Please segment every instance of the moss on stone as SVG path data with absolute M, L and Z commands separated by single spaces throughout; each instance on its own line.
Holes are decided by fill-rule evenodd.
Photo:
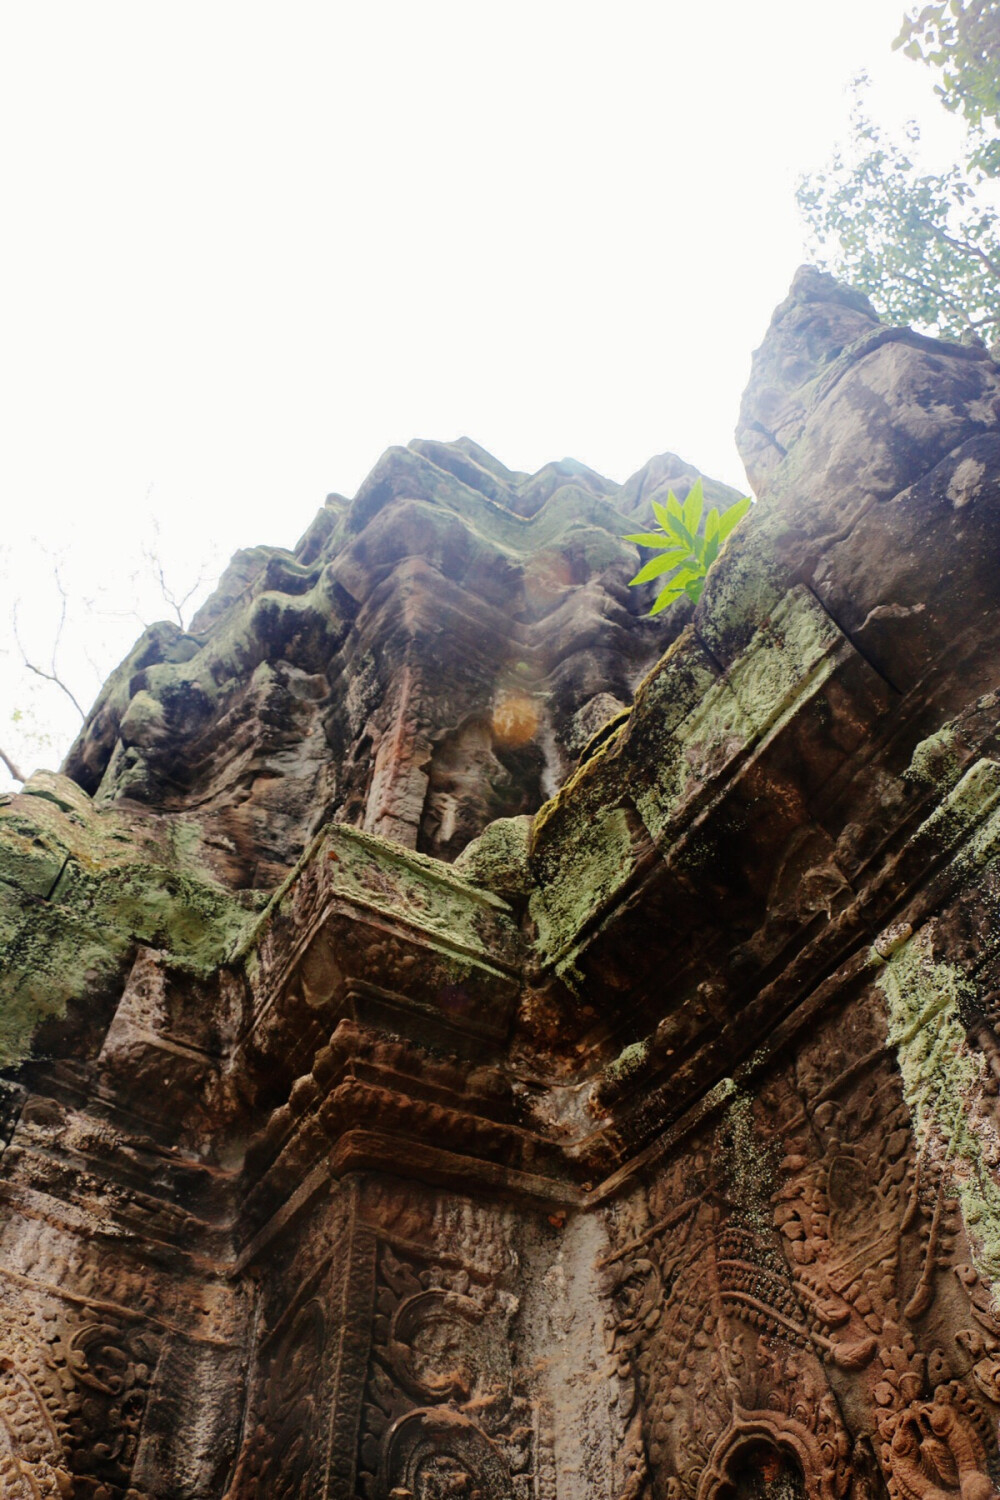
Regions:
M 496 819 L 459 854 L 452 867 L 456 873 L 510 901 L 522 901 L 529 895 L 532 883 L 528 857 L 532 820 L 528 815 Z
M 304 868 L 316 862 L 328 897 L 345 901 L 438 937 L 453 952 L 464 949 L 480 963 L 494 956 L 512 965 L 520 959 L 520 936 L 509 905 L 498 896 L 463 877 L 453 867 L 434 858 L 411 851 L 390 840 L 343 824 L 333 824 L 318 834 L 253 926 L 246 929 L 235 957 L 245 958 L 250 971 L 256 966 L 252 951 L 262 943 L 269 922 L 293 913 L 297 885 Z
M 632 710 L 619 731 L 596 750 L 534 819 L 530 860 L 535 886 L 529 909 L 537 925 L 539 957 L 546 963 L 572 963 L 571 954 L 582 928 L 630 879 L 643 846 L 665 844 L 690 811 L 691 800 L 728 772 L 734 761 L 778 729 L 822 688 L 836 667 L 840 631 L 805 588 L 792 589 L 723 676 L 690 627 L 680 635 L 641 684 Z
M 11 1066 L 27 1056 L 39 1022 L 63 1018 L 69 1008 L 113 985 L 138 943 L 161 950 L 167 963 L 206 977 L 231 955 L 252 917 L 246 899 L 220 887 L 199 859 L 200 840 L 178 819 L 168 832 L 157 820 L 143 820 L 117 810 L 97 808 L 73 782 L 43 772 L 29 781 L 23 793 L 0 808 L 0 1066 Z
M 154 743 L 161 737 L 166 727 L 166 713 L 163 705 L 148 690 L 140 690 L 130 701 L 118 729 L 122 737 L 127 743 L 145 746 Z
M 726 665 L 746 647 L 755 631 L 763 627 L 788 590 L 789 570 L 780 562 L 781 520 L 767 502 L 758 502 L 741 527 L 734 533 L 710 571 L 695 616 L 697 633 L 717 661 Z
M 650 1055 L 652 1043 L 651 1038 L 646 1037 L 625 1047 L 613 1061 L 606 1068 L 603 1075 L 605 1083 L 618 1090 L 640 1075 L 647 1065 Z
M 716 679 L 716 671 L 688 627 L 671 645 L 638 686 L 633 707 L 624 718 L 621 730 L 607 737 L 578 767 L 554 798 L 545 803 L 535 816 L 532 829 L 532 852 L 541 850 L 548 837 L 562 837 L 559 820 L 565 808 L 575 815 L 581 802 L 588 807 L 583 788 L 595 789 L 599 798 L 617 801 L 610 788 L 616 784 L 620 792 L 630 761 L 641 760 L 647 767 L 658 763 L 657 750 L 669 743 L 670 735 Z
M 1000 1146 L 984 1086 L 987 1068 L 984 1059 L 970 1048 L 960 1014 L 962 1007 L 976 1002 L 975 984 L 954 965 L 933 959 L 931 926 L 924 927 L 892 955 L 876 979 L 885 997 L 889 1019 L 888 1040 L 895 1050 L 918 1142 L 940 1164 L 959 1199 L 977 1270 L 995 1287 L 1000 1286 L 1000 1190 L 996 1170 Z
M 906 774 L 907 779 L 919 785 L 936 788 L 950 786 L 957 780 L 961 767 L 961 759 L 958 737 L 954 726 L 950 722 L 919 743 L 914 750 Z
M 523 573 L 527 593 L 533 581 L 555 595 L 574 577 L 620 567 L 623 582 L 634 566 L 635 549 L 622 538 L 636 521 L 616 509 L 609 499 L 574 481 L 571 470 L 531 517 L 522 517 L 413 450 L 393 450 L 380 461 L 348 511 L 325 533 L 323 547 L 308 566 L 280 548 L 252 549 L 239 555 L 203 613 L 212 630 L 198 637 L 161 623 L 145 633 L 107 683 L 66 765 L 88 790 L 109 802 L 124 797 L 153 802 L 165 767 L 205 725 L 216 721 L 262 663 L 291 660 L 304 671 L 324 671 L 365 595 L 387 584 L 386 570 L 395 568 L 391 587 L 402 602 L 407 590 L 405 571 L 417 555 L 431 568 L 450 558 L 489 599 L 489 580 L 507 571 Z M 376 546 L 378 566 L 353 555 Z M 362 534 L 372 521 L 382 529 L 375 540 Z M 391 506 L 384 523 L 378 513 Z
M 536 950 L 543 962 L 552 962 L 561 958 L 591 917 L 622 887 L 634 870 L 641 829 L 638 820 L 623 806 L 589 805 L 584 815 L 567 827 L 565 844 L 561 845 L 560 878 L 547 881 L 536 888 L 528 905 L 537 929 Z
M 733 1220 L 739 1222 L 765 1246 L 769 1240 L 773 1221 L 773 1198 L 780 1152 L 775 1143 L 763 1140 L 756 1123 L 752 1094 L 735 1088 L 719 1121 L 715 1145 L 720 1172 L 725 1182 Z
M 975 762 L 949 791 L 931 815 L 921 826 L 915 836 L 941 852 L 962 839 L 966 843 L 958 857 L 965 866 L 979 867 L 1000 849 L 1000 765 L 991 760 L 983 758 Z
M 578 757 L 578 765 L 582 767 L 588 761 L 600 750 L 623 733 L 631 715 L 631 708 L 626 708 L 613 715 L 600 726 L 588 739 Z

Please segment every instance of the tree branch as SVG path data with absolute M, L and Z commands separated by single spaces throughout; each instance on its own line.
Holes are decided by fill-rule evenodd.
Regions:
M 199 571 L 198 576 L 184 594 L 178 597 L 167 580 L 165 567 L 159 550 L 160 536 L 158 524 L 153 520 L 154 542 L 150 545 L 143 545 L 142 549 L 147 565 L 157 584 L 161 597 L 173 612 L 180 628 L 185 630 L 184 612 L 185 607 L 205 581 L 206 575 L 204 571 Z
M 1000 280 L 1000 265 L 972 243 L 954 238 L 934 223 L 918 215 L 921 221 L 935 237 L 962 253 L 978 258 L 994 277 Z
M 21 655 L 23 664 L 27 670 L 60 688 L 73 704 L 83 721 L 86 717 L 85 712 L 69 687 L 60 677 L 56 668 L 56 651 L 65 621 L 66 609 L 66 599 L 63 593 L 61 614 L 52 655 L 52 671 L 46 671 L 30 660 L 19 634 L 17 620 L 17 605 L 13 608 L 11 617 L 14 637 Z
M 22 783 L 27 780 L 16 764 L 6 753 L 0 746 L 0 761 L 6 768 L 12 779 Z
M 932 283 L 897 268 L 893 273 L 899 279 L 912 286 L 915 290 L 925 292 L 930 291 L 939 302 L 950 308 L 957 320 L 963 323 L 967 328 L 973 329 L 989 319 L 981 319 L 978 323 L 971 319 L 962 304 L 951 296 L 937 283 Z

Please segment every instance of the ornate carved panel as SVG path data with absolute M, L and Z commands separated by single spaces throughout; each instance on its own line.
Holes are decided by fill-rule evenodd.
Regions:
M 334 1500 L 346 1500 L 354 1494 L 354 1461 L 361 1396 L 365 1379 L 372 1312 L 374 1243 L 368 1229 L 357 1221 L 353 1193 L 348 1191 L 332 1201 L 324 1200 L 302 1228 L 297 1226 L 288 1249 L 278 1251 L 262 1297 L 262 1324 L 257 1343 L 243 1447 L 227 1496 L 232 1500 Z
M 103 1305 L 72 1304 L 30 1294 L 12 1300 L 9 1284 L 4 1289 L 0 1335 L 0 1478 L 4 1497 L 72 1497 L 76 1500 L 102 1500 L 123 1494 L 129 1485 L 152 1380 L 162 1342 L 162 1333 Z
M 998 1323 L 970 1262 L 961 1222 L 941 1166 L 914 1139 L 899 1077 L 871 1010 L 857 1006 L 846 1025 L 831 1022 L 749 1096 L 735 1096 L 712 1127 L 692 1137 L 631 1206 L 618 1211 L 615 1235 L 624 1242 L 608 1262 L 609 1338 L 621 1374 L 635 1372 L 642 1392 L 645 1436 L 657 1494 L 706 1500 L 772 1483 L 752 1474 L 739 1454 L 770 1451 L 775 1484 L 828 1500 L 886 1489 L 895 1500 L 994 1495 L 1000 1391 L 997 1384 Z
M 360 1490 L 367 1500 L 402 1500 L 402 1491 L 418 1500 L 479 1494 L 486 1500 L 528 1500 L 533 1493 L 535 1433 L 533 1411 L 511 1357 L 510 1324 L 518 1306 L 512 1297 L 469 1271 L 397 1254 L 387 1242 L 380 1247 L 372 1360 L 366 1390 L 359 1453 Z

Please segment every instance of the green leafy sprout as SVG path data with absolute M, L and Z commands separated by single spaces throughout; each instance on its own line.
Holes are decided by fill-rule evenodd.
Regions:
M 655 531 L 630 534 L 623 538 L 642 547 L 659 550 L 661 555 L 645 563 L 630 582 L 630 586 L 641 585 L 669 573 L 674 573 L 659 593 L 649 613 L 654 616 L 684 594 L 695 603 L 701 596 L 706 575 L 724 543 L 752 506 L 752 498 L 748 496 L 736 502 L 721 513 L 716 506 L 711 508 L 701 530 L 704 505 L 703 482 L 698 477 L 683 503 L 669 490 L 666 506 L 653 499 L 652 505 L 659 527 Z

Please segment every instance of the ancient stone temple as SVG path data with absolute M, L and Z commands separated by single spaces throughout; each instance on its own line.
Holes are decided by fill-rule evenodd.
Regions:
M 689 488 L 695 471 L 665 454 L 620 487 L 570 462 L 514 474 L 468 440 L 389 451 L 351 502 L 332 496 L 293 552 L 261 547 L 238 555 L 188 633 L 162 624 L 147 632 L 106 686 L 61 774 L 39 774 L 0 807 L 0 1204 L 0 1495 L 13 1500 L 820 1500 L 989 1500 L 1000 1477 L 1000 1049 L 1000 371 L 986 352 L 879 325 L 867 302 L 815 272 L 801 271 L 756 356 L 738 435 L 758 503 L 713 567 L 702 598 L 649 620 L 626 533 L 651 522 L 650 498 Z

